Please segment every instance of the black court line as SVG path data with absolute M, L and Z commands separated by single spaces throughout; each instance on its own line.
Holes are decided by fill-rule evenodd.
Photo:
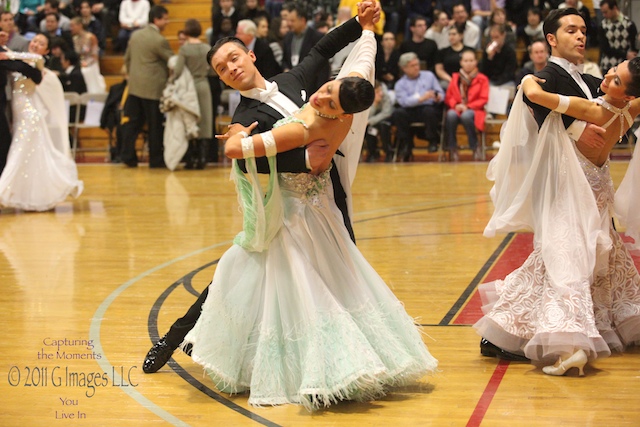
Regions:
M 179 364 L 172 357 L 168 363 L 171 369 L 182 378 L 190 385 L 213 399 L 219 403 L 245 417 L 265 426 L 272 427 L 280 427 L 279 425 L 268 420 L 238 405 L 222 396 L 206 386 L 191 375 Z M 197 297 L 200 294 L 192 288 L 191 279 L 199 272 L 208 267 L 219 263 L 219 258 L 196 269 L 179 279 L 167 288 L 158 298 L 153 305 L 148 318 L 148 330 L 151 342 L 155 344 L 160 338 L 157 325 L 159 311 L 170 294 L 181 285 L 190 293 Z
M 475 290 L 481 279 L 485 276 L 489 269 L 493 266 L 500 255 L 509 243 L 513 240 L 515 233 L 509 233 L 479 271 L 477 274 L 440 322 L 439 326 L 449 326 L 449 324 L 453 318 L 460 310 L 463 306 L 465 302 Z

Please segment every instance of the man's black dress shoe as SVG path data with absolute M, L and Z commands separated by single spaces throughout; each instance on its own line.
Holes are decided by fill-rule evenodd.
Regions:
M 174 351 L 174 350 L 166 341 L 166 334 L 151 348 L 147 354 L 143 363 L 143 372 L 148 373 L 155 373 L 164 366 L 171 357 Z
M 482 337 L 480 343 L 481 355 L 489 357 L 496 357 L 504 360 L 515 361 L 530 362 L 530 360 L 524 356 L 509 352 L 498 347 Z

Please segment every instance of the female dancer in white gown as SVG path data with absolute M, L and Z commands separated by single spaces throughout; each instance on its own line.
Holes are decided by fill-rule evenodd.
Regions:
M 83 184 L 78 178 L 76 164 L 70 156 L 68 132 L 68 120 L 66 116 L 63 89 L 56 75 L 42 68 L 42 55 L 48 52 L 48 39 L 42 34 L 35 36 L 29 44 L 29 53 L 11 53 L 11 57 L 33 63 L 43 69 L 43 79 L 39 86 L 19 73 L 13 73 L 12 86 L 13 137 L 8 156 L 6 166 L 0 177 L 0 206 L 16 208 L 31 211 L 45 211 L 51 209 L 61 202 L 69 195 L 76 197 L 82 192 Z
M 321 87 L 298 113 L 277 123 L 272 131 L 246 138 L 254 127 L 233 126 L 224 150 L 230 158 L 246 158 L 252 183 L 234 166 L 239 195 L 244 205 L 244 230 L 220 260 L 199 320 L 184 341 L 193 345 L 192 358 L 204 366 L 220 390 L 231 394 L 250 390 L 249 403 L 253 405 L 299 403 L 311 410 L 345 399 L 369 400 L 382 395 L 386 386 L 400 384 L 420 378 L 436 368 L 437 362 L 429 353 L 412 318 L 352 242 L 340 216 L 331 209 L 333 205 L 329 172 L 333 155 L 338 148 L 350 158 L 349 142 L 361 148 L 368 112 L 353 114 L 369 107 L 373 99 L 373 85 L 357 76 L 372 77 L 376 45 L 372 31 L 364 31 L 344 70 L 352 70 L 351 77 L 330 82 Z M 267 156 L 274 172 L 276 151 L 286 151 L 320 138 L 330 143 L 331 151 L 317 174 L 272 173 L 266 197 L 260 192 L 253 156 Z M 369 65 L 363 69 L 349 66 L 354 58 Z M 358 92 L 366 95 L 357 102 Z
M 513 231 L 526 228 L 534 230 L 534 250 L 524 264 L 504 279 L 479 286 L 486 315 L 473 326 L 483 337 L 506 351 L 525 355 L 535 363 L 544 364 L 557 362 L 542 369 L 548 375 L 564 375 L 571 367 L 577 367 L 581 375 L 588 360 L 606 356 L 640 340 L 640 277 L 627 248 L 613 227 L 611 219 L 614 209 L 614 188 L 609 172 L 609 153 L 629 128 L 640 109 L 640 57 L 610 69 L 600 86 L 605 95 L 592 101 L 544 92 L 533 78 L 525 80 L 517 95 L 507 123 L 501 135 L 502 147 L 489 167 L 488 176 L 496 181 L 491 193 L 496 210 L 485 230 L 485 235 L 492 236 L 498 231 Z M 627 234 L 635 239 L 632 248 L 639 249 L 640 213 L 638 191 L 640 187 L 640 152 L 637 148 L 615 199 L 616 215 L 627 228 Z M 599 148 L 579 147 L 568 138 L 559 112 L 605 127 L 605 145 Z M 532 101 L 552 110 L 539 131 L 522 98 L 522 92 Z

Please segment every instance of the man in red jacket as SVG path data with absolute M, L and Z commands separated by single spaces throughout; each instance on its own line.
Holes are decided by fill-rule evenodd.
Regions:
M 478 71 L 478 64 L 474 51 L 463 51 L 460 62 L 461 67 L 459 72 L 454 73 L 445 95 L 445 104 L 448 108 L 445 126 L 451 161 L 458 161 L 456 130 L 459 123 L 464 126 L 468 139 L 470 148 L 474 151 L 474 160 L 481 160 L 481 152 L 478 142 L 476 130 L 483 131 L 486 114 L 484 108 L 489 98 L 489 82 L 488 77 Z

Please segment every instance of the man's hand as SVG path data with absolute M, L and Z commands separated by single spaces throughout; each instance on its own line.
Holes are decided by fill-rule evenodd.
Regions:
M 380 6 L 377 2 L 367 1 L 358 3 L 357 7 L 358 13 L 358 19 L 361 26 L 364 30 L 375 30 L 375 25 L 380 19 Z
M 591 148 L 602 148 L 605 144 L 604 135 L 606 131 L 601 127 L 591 123 L 587 123 L 585 128 L 578 141 L 578 142 Z
M 316 173 L 320 171 L 327 163 L 327 158 L 330 154 L 329 145 L 327 141 L 323 139 L 319 140 L 315 140 L 308 144 L 306 148 L 312 173 Z
M 225 134 L 219 135 L 215 135 L 216 139 L 226 140 L 235 135 L 243 131 L 250 135 L 253 130 L 258 124 L 257 120 L 247 127 L 245 127 L 238 123 L 233 123 L 228 126 L 228 130 Z

